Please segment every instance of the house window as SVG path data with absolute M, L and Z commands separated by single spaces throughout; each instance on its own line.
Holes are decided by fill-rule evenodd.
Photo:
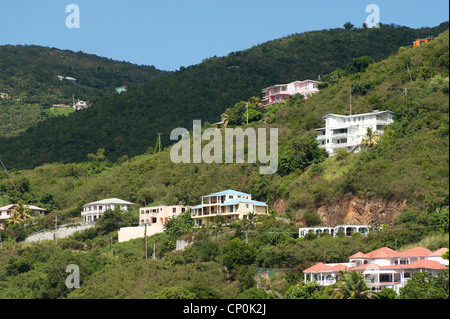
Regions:
M 156 223 L 157 222 L 157 218 L 153 217 L 152 219 L 152 223 Z
M 176 213 L 176 208 L 175 207 L 172 209 L 173 213 Z
M 246 204 L 246 208 L 249 208 L 249 204 Z
M 230 208 L 230 212 L 233 212 L 234 205 L 233 207 L 231 204 Z

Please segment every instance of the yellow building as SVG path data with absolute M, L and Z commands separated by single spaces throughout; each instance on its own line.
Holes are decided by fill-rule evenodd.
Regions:
M 211 222 L 216 217 L 220 215 L 224 216 L 227 222 L 236 219 L 247 219 L 249 214 L 252 213 L 256 215 L 268 215 L 268 207 L 266 203 L 252 200 L 252 196 L 253 195 L 233 190 L 227 190 L 207 195 L 202 197 L 202 203 L 191 208 L 191 215 L 194 220 L 194 224 L 197 226 L 205 225 Z

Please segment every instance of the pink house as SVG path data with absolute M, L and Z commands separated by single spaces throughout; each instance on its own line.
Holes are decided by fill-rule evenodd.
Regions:
M 448 260 L 442 258 L 443 254 L 449 250 L 446 248 L 442 248 L 434 252 L 422 247 L 418 247 L 402 252 L 398 252 L 387 247 L 383 247 L 374 251 L 367 253 L 358 252 L 349 257 L 349 263 L 333 264 L 329 264 L 319 263 L 309 268 L 304 270 L 304 277 L 305 281 L 314 281 L 324 286 L 334 284 L 338 278 L 339 274 L 341 270 L 350 271 L 360 271 L 365 277 L 367 286 L 374 291 L 379 291 L 385 288 L 391 288 L 399 293 L 400 288 L 404 287 L 414 272 L 426 272 L 435 276 L 438 276 L 440 272 L 448 266 Z
M 319 81 L 309 80 L 303 81 L 296 81 L 286 84 L 273 85 L 262 90 L 263 96 L 262 101 L 264 105 L 267 105 L 275 103 L 279 103 L 298 93 L 299 93 L 305 96 L 305 98 L 315 93 L 319 92 L 318 85 Z

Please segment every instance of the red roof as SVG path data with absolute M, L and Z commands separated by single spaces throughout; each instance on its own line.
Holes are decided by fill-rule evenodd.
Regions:
M 367 258 L 369 257 L 365 254 L 361 252 L 358 252 L 349 257 L 350 259 L 353 258 Z
M 397 257 L 399 253 L 394 250 L 387 247 L 382 247 L 382 248 L 375 250 L 366 254 L 367 257 L 372 258 L 384 258 Z
M 426 248 L 422 247 L 419 246 L 412 249 L 407 250 L 403 252 L 399 253 L 399 257 L 414 256 L 427 256 L 431 254 L 432 252 L 432 251 Z
M 441 256 L 449 250 L 448 248 L 441 248 L 431 253 L 429 256 Z
M 321 262 L 320 262 L 316 264 L 315 265 L 304 270 L 304 272 L 337 272 L 343 270 L 347 270 L 350 269 L 346 266 L 342 264 L 332 265 L 334 266 L 329 266 Z
M 433 269 L 437 270 L 446 269 L 446 266 L 445 266 L 437 261 L 429 260 L 419 260 L 417 261 L 412 263 L 408 265 L 402 265 L 406 268 L 418 268 Z

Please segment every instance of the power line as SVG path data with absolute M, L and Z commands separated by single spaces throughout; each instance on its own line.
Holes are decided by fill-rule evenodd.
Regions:
M 20 193 L 14 183 L 5 166 L 1 159 L 0 158 L 0 162 L 2 166 L 5 171 L 5 172 L 11 183 L 16 191 L 19 198 L 21 199 L 21 197 Z

